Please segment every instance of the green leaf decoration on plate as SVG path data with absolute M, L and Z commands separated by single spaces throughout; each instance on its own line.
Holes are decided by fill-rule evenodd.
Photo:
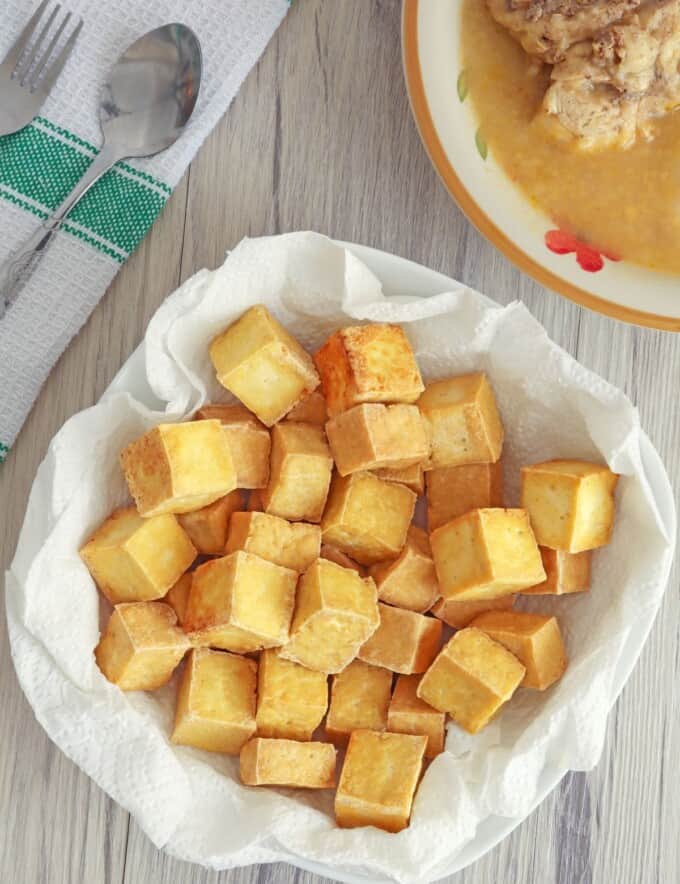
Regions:
M 479 154 L 484 161 L 486 161 L 488 154 L 488 146 L 481 129 L 478 129 L 475 135 L 475 143 Z
M 457 82 L 457 91 L 460 102 L 464 102 L 468 94 L 469 90 L 468 76 L 467 72 L 464 68 L 460 73 Z

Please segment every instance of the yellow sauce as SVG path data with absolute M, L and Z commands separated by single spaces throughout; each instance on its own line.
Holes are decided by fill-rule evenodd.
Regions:
M 471 100 L 479 117 L 481 131 L 494 158 L 525 194 L 553 220 L 554 226 L 570 232 L 596 248 L 630 262 L 665 271 L 680 273 L 680 113 L 674 113 L 656 123 L 657 137 L 651 142 L 639 142 L 628 151 L 612 150 L 591 154 L 580 152 L 572 145 L 555 142 L 533 122 L 549 80 L 549 67 L 535 71 L 536 64 L 504 29 L 494 23 L 483 0 L 463 0 L 463 61 Z

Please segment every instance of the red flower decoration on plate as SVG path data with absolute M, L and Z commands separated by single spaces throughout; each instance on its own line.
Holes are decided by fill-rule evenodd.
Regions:
M 555 229 L 547 232 L 545 238 L 546 246 L 553 252 L 561 255 L 575 253 L 577 261 L 581 268 L 588 272 L 598 272 L 604 268 L 604 257 L 613 262 L 618 262 L 620 257 L 596 248 L 580 240 L 572 234 L 562 230 Z

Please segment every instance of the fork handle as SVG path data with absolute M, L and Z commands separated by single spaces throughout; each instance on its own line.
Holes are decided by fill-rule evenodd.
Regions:
M 53 235 L 61 226 L 68 214 L 90 188 L 122 157 L 118 151 L 105 144 L 74 189 L 57 208 L 50 217 L 43 221 L 34 233 L 6 259 L 0 268 L 0 320 L 3 317 L 8 307 L 13 303 L 48 247 Z

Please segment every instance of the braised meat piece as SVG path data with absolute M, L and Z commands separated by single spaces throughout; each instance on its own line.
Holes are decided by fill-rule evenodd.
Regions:
M 486 0 L 492 16 L 519 40 L 527 52 L 549 63 L 560 61 L 573 44 L 589 39 L 640 6 L 643 0 Z
M 653 136 L 653 120 L 680 106 L 680 0 L 651 0 L 634 13 L 588 40 L 575 45 L 568 50 L 564 59 L 553 68 L 551 82 L 542 106 L 542 113 L 555 135 L 577 139 L 579 147 L 588 150 L 631 146 L 639 136 L 649 138 Z

